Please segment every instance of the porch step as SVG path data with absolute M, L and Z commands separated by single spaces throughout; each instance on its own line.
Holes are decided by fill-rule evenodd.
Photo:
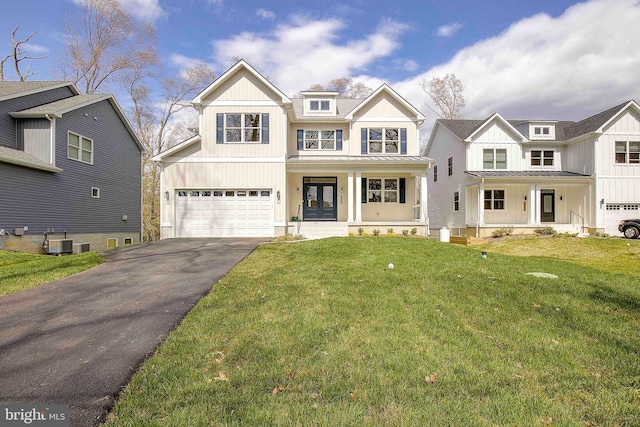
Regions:
M 295 235 L 301 235 L 308 239 L 314 239 L 338 236 L 348 236 L 348 226 L 346 222 L 339 222 L 332 221 L 328 222 L 289 222 L 289 232 Z

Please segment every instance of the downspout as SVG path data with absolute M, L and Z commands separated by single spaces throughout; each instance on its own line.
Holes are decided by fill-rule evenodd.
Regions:
M 49 114 L 45 114 L 45 118 L 50 122 L 50 148 L 51 146 L 50 155 L 50 161 L 49 163 L 53 166 L 55 166 L 55 119 L 51 118 Z

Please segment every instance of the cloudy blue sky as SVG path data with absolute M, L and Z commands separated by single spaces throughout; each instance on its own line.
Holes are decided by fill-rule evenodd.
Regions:
M 418 84 L 424 80 L 454 72 L 464 83 L 467 105 L 463 112 L 465 118 L 485 118 L 496 111 L 509 118 L 580 119 L 630 99 L 640 99 L 640 0 L 537 0 L 521 1 L 499 0 L 399 0 L 395 2 L 376 0 L 315 1 L 175 0 L 120 0 L 124 8 L 140 19 L 153 23 L 158 33 L 158 49 L 168 73 L 179 73 L 182 68 L 198 62 L 209 63 L 219 75 L 230 66 L 233 57 L 243 57 L 286 93 L 291 95 L 316 83 L 325 83 L 335 77 L 350 76 L 374 88 L 387 82 L 432 120 L 436 117 L 428 108 L 429 99 Z M 10 33 L 16 25 L 21 25 L 19 36 L 39 31 L 26 50 L 32 55 L 46 55 L 48 59 L 30 62 L 31 70 L 39 73 L 29 80 L 57 78 L 52 69 L 61 59 L 65 17 L 76 7 L 77 0 L 19 0 L 4 8 L 0 23 L 1 57 L 10 52 Z

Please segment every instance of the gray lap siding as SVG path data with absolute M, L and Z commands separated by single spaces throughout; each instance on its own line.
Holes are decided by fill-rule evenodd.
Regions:
M 16 127 L 14 119 L 8 113 L 15 112 L 45 104 L 70 97 L 75 95 L 69 87 L 64 87 L 20 97 L 0 102 L 0 145 L 17 149 Z
M 27 226 L 30 234 L 40 234 L 49 228 L 54 228 L 57 233 L 129 233 L 138 237 L 141 227 L 141 153 L 122 122 L 107 100 L 63 114 L 63 118 L 56 120 L 56 166 L 64 170 L 58 173 L 45 172 L 29 168 L 0 163 L 0 228 L 10 229 Z M 68 130 L 93 140 L 94 161 L 93 166 L 67 158 L 67 140 Z M 92 187 L 100 188 L 100 198 L 92 198 Z M 127 221 L 122 220 L 122 214 L 127 215 Z

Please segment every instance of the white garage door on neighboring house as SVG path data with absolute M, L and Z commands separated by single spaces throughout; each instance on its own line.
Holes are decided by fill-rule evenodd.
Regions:
M 211 189 L 178 190 L 175 195 L 176 237 L 274 237 L 272 190 L 250 190 L 228 189 L 219 190 Z
M 621 236 L 622 234 L 618 229 L 618 225 L 621 220 L 627 219 L 640 218 L 640 203 L 611 203 L 606 205 L 605 232 L 607 234 L 616 236 L 617 235 Z

